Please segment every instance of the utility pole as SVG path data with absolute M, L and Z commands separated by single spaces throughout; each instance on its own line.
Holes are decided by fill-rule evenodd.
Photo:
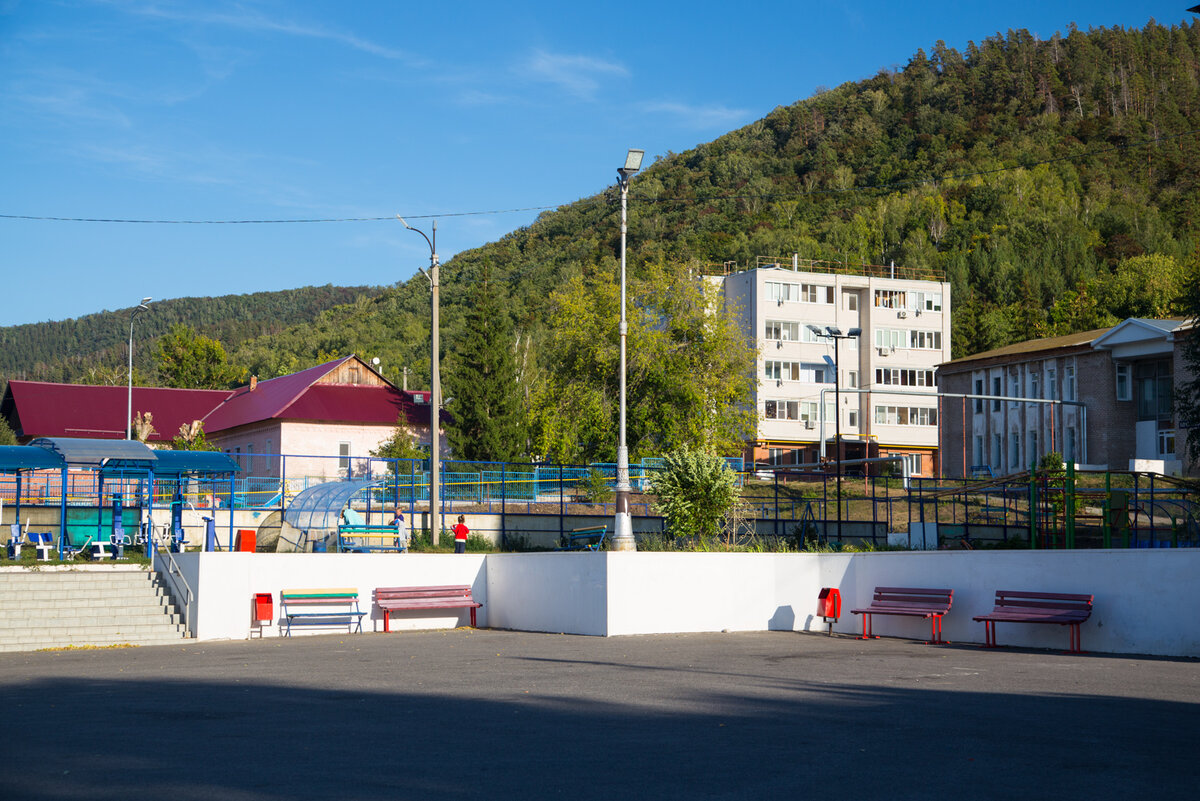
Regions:
M 421 231 L 409 225 L 400 215 L 396 215 L 405 227 L 422 235 L 431 249 L 429 273 L 420 268 L 430 282 L 431 290 L 431 390 L 430 399 L 431 411 L 430 434 L 430 523 L 432 544 L 437 547 L 442 526 L 440 475 L 440 418 L 441 396 L 439 350 L 439 262 L 436 250 L 436 219 L 432 224 L 432 239 Z

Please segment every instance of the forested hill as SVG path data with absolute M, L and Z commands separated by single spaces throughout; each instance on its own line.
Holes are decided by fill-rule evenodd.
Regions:
M 960 51 L 939 42 L 904 65 L 776 109 L 761 120 L 682 154 L 667 154 L 634 179 L 630 193 L 630 270 L 661 260 L 703 265 L 796 253 L 805 258 L 939 269 L 954 287 L 954 355 L 968 354 L 1026 338 L 1088 329 L 1128 315 L 1163 315 L 1196 245 L 1200 149 L 1200 29 L 1195 24 L 1166 27 L 1151 22 L 1143 29 L 1073 29 L 1043 41 L 1022 30 L 989 37 Z M 459 254 L 443 269 L 443 343 L 451 352 L 463 321 L 464 285 L 478 281 L 486 266 L 521 330 L 536 340 L 547 295 L 573 275 L 617 266 L 618 214 L 612 190 L 544 214 L 535 223 L 486 246 Z M 261 375 L 280 359 L 309 364 L 332 352 L 379 353 L 388 365 L 407 365 L 427 377 L 428 291 L 424 277 L 418 276 L 367 304 L 326 314 L 317 324 L 249 343 L 236 356 Z
M 136 324 L 135 364 L 149 375 L 152 351 L 147 345 L 179 322 L 190 326 L 198 332 L 233 348 L 246 339 L 271 334 L 291 325 L 310 322 L 323 311 L 365 297 L 375 297 L 384 290 L 378 287 L 339 287 L 328 285 L 280 291 L 215 297 L 191 297 L 153 302 L 150 312 L 140 315 Z M 70 320 L 0 327 L 0 378 L 96 383 L 119 383 L 125 380 L 130 309 L 97 313 Z
M 731 261 L 747 266 L 757 255 L 916 267 L 940 271 L 953 286 L 954 355 L 960 356 L 1032 337 L 1090 329 L 1127 316 L 1164 316 L 1195 252 L 1200 193 L 1200 29 L 1194 24 L 1165 27 L 1152 22 L 1143 29 L 1073 29 L 1041 41 L 1022 29 L 991 36 L 960 51 L 937 42 L 904 65 L 776 109 L 763 119 L 684 153 L 667 154 L 634 178 L 630 193 L 629 269 L 637 277 L 661 261 L 703 268 Z M 487 276 L 517 323 L 523 356 L 536 369 L 549 295 L 576 275 L 616 271 L 619 239 L 618 210 L 612 190 L 543 214 L 536 222 L 491 244 L 459 254 L 442 267 L 442 341 L 453 370 L 453 351 L 461 336 L 469 287 Z M 410 387 L 428 385 L 429 309 L 428 281 L 419 274 L 404 284 L 323 313 L 310 322 L 241 342 L 190 319 L 199 330 L 221 338 L 237 364 L 264 378 L 352 352 L 381 358 L 387 377 L 399 381 L 401 367 L 410 368 Z M 0 358 L 51 365 L 93 338 L 113 349 L 127 333 L 123 316 L 92 335 L 80 327 L 49 342 L 49 328 L 30 326 L 20 343 L 11 339 L 17 329 L 0 332 Z M 267 323 L 302 315 L 238 311 L 234 319 Z M 146 318 L 146 336 L 162 333 L 170 320 L 162 308 Z M 624 152 L 613 153 L 613 177 Z

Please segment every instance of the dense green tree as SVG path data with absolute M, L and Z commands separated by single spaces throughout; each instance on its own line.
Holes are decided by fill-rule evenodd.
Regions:
M 410 428 L 405 414 L 401 413 L 397 418 L 396 425 L 391 436 L 370 452 L 372 456 L 393 460 L 423 459 L 428 457 L 428 450 L 418 446 L 414 435 Z M 401 472 L 407 472 L 405 467 L 401 467 Z M 395 467 L 394 462 L 391 468 Z
M 754 351 L 737 325 L 733 312 L 705 293 L 706 284 L 683 268 L 657 265 L 643 277 L 629 280 L 627 311 L 627 440 L 631 458 L 656 455 L 687 445 L 717 453 L 736 454 L 753 429 Z M 603 270 L 587 279 L 576 278 L 551 297 L 550 334 L 542 346 L 544 370 L 535 383 L 532 403 L 537 452 L 563 462 L 614 461 L 619 427 L 619 346 L 620 292 L 615 276 Z
M 455 457 L 471 461 L 520 461 L 528 456 L 528 445 L 526 415 L 519 384 L 515 353 L 516 335 L 501 298 L 500 287 L 489 282 L 485 273 L 484 278 L 473 290 L 463 334 L 457 341 L 444 376 L 451 414 L 446 426 L 450 445 Z
M 220 342 L 196 333 L 194 329 L 184 324 L 172 325 L 170 332 L 155 343 L 154 356 L 160 379 L 165 386 L 184 388 L 225 388 L 235 384 L 244 376 L 244 371 L 229 364 L 226 353 Z
M 734 507 L 739 497 L 737 476 L 723 458 L 684 447 L 666 455 L 662 469 L 653 475 L 650 489 L 657 497 L 656 506 L 668 522 L 670 535 L 676 537 L 696 537 L 702 540 L 714 538 L 720 531 L 721 521 Z
M 1178 307 L 1191 324 L 1184 334 L 1181 344 L 1182 358 L 1187 373 L 1177 377 L 1175 400 L 1176 412 L 1181 422 L 1187 425 L 1187 453 L 1193 462 L 1200 461 L 1200 335 L 1196 334 L 1200 321 L 1200 251 L 1192 259 L 1186 270 L 1182 293 L 1178 301 Z
M 0 446 L 9 445 L 18 445 L 15 434 L 5 418 L 0 418 Z

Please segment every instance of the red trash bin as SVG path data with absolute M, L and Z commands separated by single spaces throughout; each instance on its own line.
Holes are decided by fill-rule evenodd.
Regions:
M 255 622 L 264 625 L 269 624 L 274 620 L 273 605 L 273 595 L 270 593 L 256 593 L 253 598 L 254 616 Z
M 239 529 L 237 539 L 237 550 L 240 552 L 250 552 L 252 553 L 256 551 L 256 531 L 252 529 Z

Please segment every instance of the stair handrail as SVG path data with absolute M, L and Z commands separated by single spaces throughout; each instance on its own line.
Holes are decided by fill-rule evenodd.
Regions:
M 182 597 L 184 609 L 185 629 L 189 637 L 193 635 L 191 616 L 192 604 L 194 600 L 194 593 L 183 574 L 169 547 L 164 547 L 165 539 L 156 532 L 152 523 L 149 527 L 149 535 L 148 540 L 152 549 L 151 562 L 151 570 L 161 574 L 165 573 L 166 577 L 170 579 L 173 591 L 173 597 L 177 599 Z M 156 568 L 155 560 L 160 554 L 165 557 L 166 571 Z M 178 588 L 181 581 L 185 592 L 181 595 Z M 165 524 L 162 530 L 167 531 Z

